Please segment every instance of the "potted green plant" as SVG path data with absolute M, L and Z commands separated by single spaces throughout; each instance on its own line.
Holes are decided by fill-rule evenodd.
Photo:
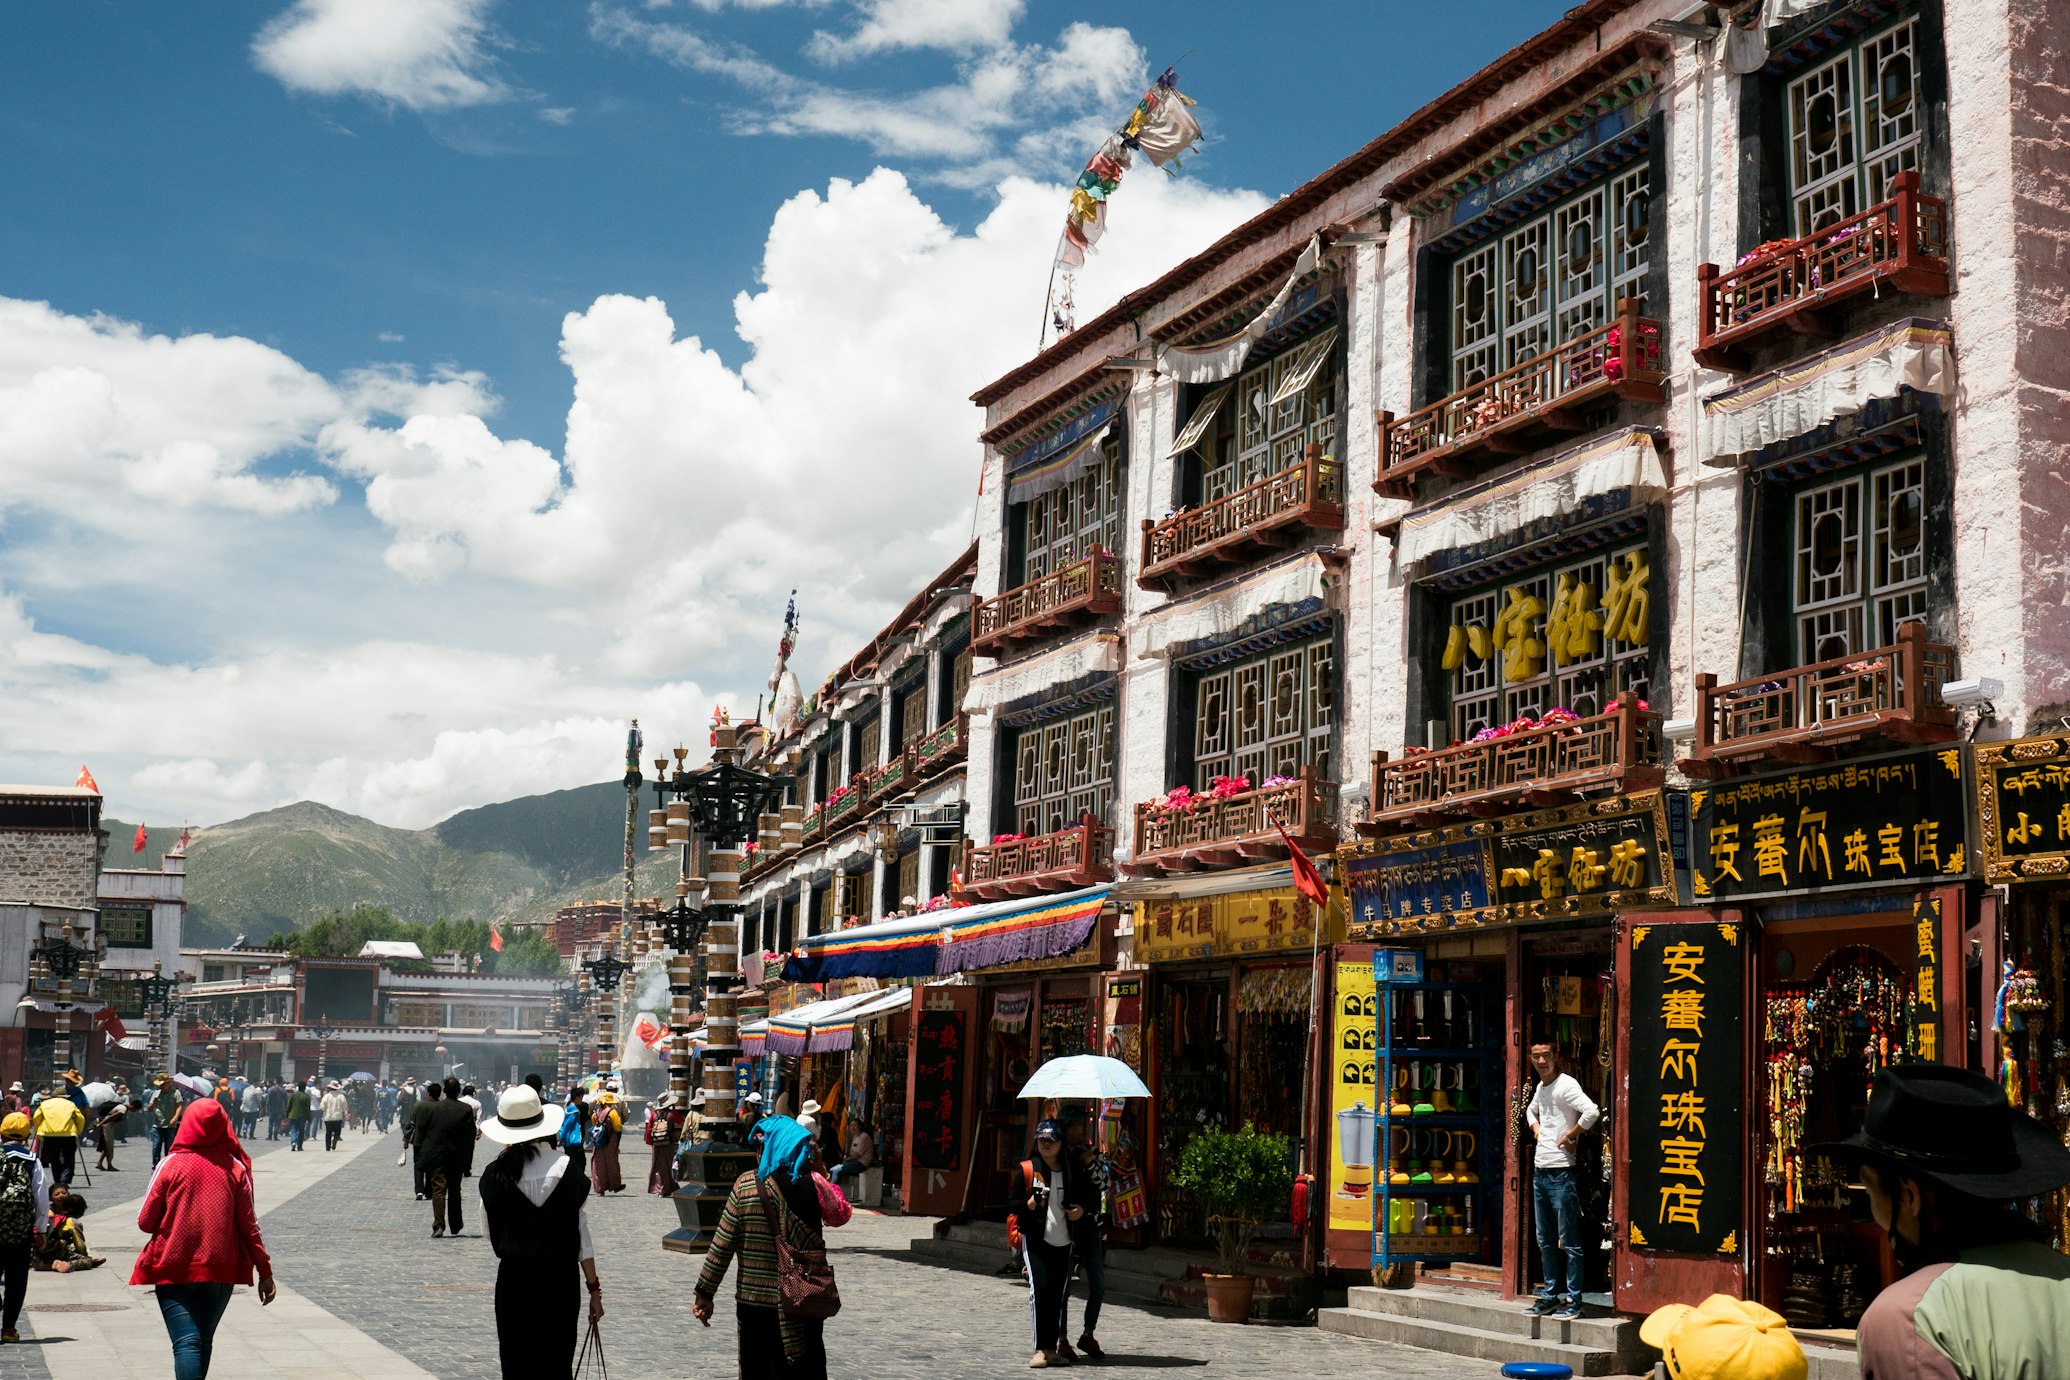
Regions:
M 1241 1271 L 1256 1224 L 1287 1210 L 1292 1190 L 1291 1154 L 1286 1136 L 1263 1134 L 1247 1123 L 1240 1131 L 1205 1128 L 1195 1133 L 1183 1150 L 1172 1182 L 1199 1203 L 1216 1229 L 1221 1273 L 1204 1275 L 1211 1320 L 1239 1323 L 1249 1319 L 1256 1280 Z

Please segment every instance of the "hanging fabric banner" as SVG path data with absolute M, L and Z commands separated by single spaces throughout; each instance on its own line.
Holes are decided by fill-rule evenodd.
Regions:
M 1003 1031 L 1014 1032 L 1025 1028 L 1031 1011 L 1032 1003 L 1032 990 L 1023 989 L 1014 992 L 1002 993 L 994 1000 L 993 1027 Z
M 1189 109 L 1196 103 L 1176 89 L 1177 72 L 1169 67 L 1143 96 L 1122 129 L 1109 137 L 1091 158 L 1073 188 L 1070 207 L 1056 257 L 1057 266 L 1068 269 L 1083 266 L 1086 254 L 1104 234 L 1106 204 L 1132 162 L 1134 152 L 1140 150 L 1155 166 L 1176 165 L 1179 156 L 1199 140 L 1203 131 Z
M 1102 886 L 1006 907 L 969 908 L 968 913 L 944 912 L 943 943 L 938 972 L 944 975 L 1014 962 L 1055 957 L 1078 950 L 1092 935 L 1110 888 Z M 981 916 L 980 909 L 992 912 Z
M 1244 328 L 1230 336 L 1189 347 L 1161 346 L 1157 355 L 1159 372 L 1186 384 L 1226 381 L 1238 372 L 1258 339 L 1266 333 L 1299 283 L 1319 266 L 1323 243 L 1319 235 L 1312 238 L 1299 256 L 1286 283 L 1266 306 Z

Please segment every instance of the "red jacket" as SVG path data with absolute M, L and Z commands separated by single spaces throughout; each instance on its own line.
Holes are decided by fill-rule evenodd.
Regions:
M 253 1284 L 254 1272 L 261 1278 L 271 1276 L 270 1260 L 257 1226 L 250 1166 L 222 1108 L 212 1101 L 199 1101 L 187 1109 L 170 1153 L 153 1177 L 138 1216 L 138 1227 L 151 1237 L 138 1256 L 131 1285 L 205 1283 Z

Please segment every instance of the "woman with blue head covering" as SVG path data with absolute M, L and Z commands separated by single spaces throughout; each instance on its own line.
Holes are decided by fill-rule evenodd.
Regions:
M 814 1181 L 818 1163 L 812 1133 L 788 1116 L 767 1116 L 755 1124 L 749 1146 L 760 1151 L 757 1166 L 735 1179 L 694 1290 L 693 1314 L 709 1327 L 716 1293 L 735 1257 L 740 1260 L 736 1278 L 739 1373 L 744 1380 L 826 1380 L 827 1366 L 822 1319 L 796 1317 L 782 1312 L 778 1280 L 778 1252 L 771 1221 L 793 1250 L 825 1250 L 825 1220 Z

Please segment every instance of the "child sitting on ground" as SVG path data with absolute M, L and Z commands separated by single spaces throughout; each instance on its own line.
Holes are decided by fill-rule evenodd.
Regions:
M 62 1212 L 53 1207 L 50 1230 L 43 1236 L 33 1252 L 32 1263 L 36 1269 L 62 1273 L 95 1268 L 105 1263 L 105 1258 L 91 1255 L 78 1219 L 87 1212 L 88 1204 L 80 1194 L 72 1193 L 63 1201 Z

